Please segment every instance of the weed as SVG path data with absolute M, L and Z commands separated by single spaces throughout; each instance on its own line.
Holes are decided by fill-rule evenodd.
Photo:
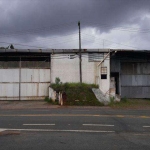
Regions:
M 120 100 L 125 103 L 127 102 L 127 98 L 125 97 Z
M 54 105 L 58 105 L 58 101 L 54 101 L 50 98 L 46 97 L 45 98 L 44 100 L 49 103 Z
M 61 78 L 57 77 L 55 79 L 55 84 L 58 85 L 60 84 L 60 79 Z
M 100 103 L 96 98 L 93 92 L 92 93 L 92 88 L 98 88 L 98 86 L 93 84 L 79 83 L 66 83 L 58 84 L 54 83 L 56 84 L 51 84 L 51 86 L 55 91 L 60 92 L 64 91 L 66 94 L 66 105 L 77 105 L 81 106 L 82 105 L 94 106 L 96 105 L 100 106 L 104 105 Z
M 45 97 L 44 101 L 45 100 L 47 102 L 51 101 L 50 100 L 49 97 Z

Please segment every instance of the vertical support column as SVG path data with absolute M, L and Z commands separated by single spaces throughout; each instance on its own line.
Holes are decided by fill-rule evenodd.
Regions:
M 119 58 L 119 93 L 121 99 L 121 60 Z
M 79 72 L 80 76 L 80 83 L 82 83 L 82 62 L 81 49 L 81 38 L 80 25 L 80 21 L 78 22 L 79 30 L 79 70 L 80 74 Z
M 50 74 L 50 85 L 51 83 L 51 53 L 49 56 L 49 62 Z
M 19 67 L 19 100 L 21 100 L 21 58 L 20 56 Z

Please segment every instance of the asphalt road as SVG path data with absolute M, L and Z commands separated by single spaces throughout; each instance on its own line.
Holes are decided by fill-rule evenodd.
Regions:
M 82 108 L 70 107 L 45 109 L 9 110 L 0 110 L 0 150 L 8 150 L 12 149 L 17 150 L 22 150 L 29 149 L 38 150 L 45 149 L 43 150 L 51 149 L 72 150 L 76 149 L 80 150 L 84 149 L 86 150 L 103 149 L 107 150 L 108 149 L 113 150 L 120 149 L 127 150 L 125 149 L 138 150 L 150 150 L 150 110 L 114 110 L 108 107 L 103 108 L 93 107 Z

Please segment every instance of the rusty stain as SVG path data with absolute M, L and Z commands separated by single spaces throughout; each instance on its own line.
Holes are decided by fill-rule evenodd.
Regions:
M 20 132 L 18 131 L 11 131 L 7 130 L 7 131 L 0 132 L 0 136 L 9 135 L 20 135 Z
M 37 85 L 37 96 L 39 96 L 39 82 Z

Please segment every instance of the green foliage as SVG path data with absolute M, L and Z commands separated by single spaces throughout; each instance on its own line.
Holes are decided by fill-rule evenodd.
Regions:
M 111 105 L 115 103 L 115 98 L 114 97 L 110 97 L 110 101 L 109 105 Z
M 66 101 L 66 105 L 80 105 L 78 106 L 84 105 L 89 106 L 93 106 L 97 105 L 98 106 L 102 106 L 103 104 L 98 101 L 95 96 L 93 92 L 92 93 L 92 88 L 98 88 L 98 86 L 93 84 L 77 83 L 66 83 L 58 84 L 54 83 L 56 84 L 51 84 L 51 86 L 54 90 L 58 92 L 62 92 L 62 91 L 66 93 L 67 97 Z
M 51 103 L 52 101 L 53 100 L 48 98 L 50 97 L 45 97 L 44 101 L 45 100 L 47 102 Z
M 45 99 L 44 100 L 49 103 L 54 105 L 58 105 L 58 101 L 56 101 L 54 102 L 51 98 L 45 97 Z
M 58 85 L 60 84 L 60 79 L 61 78 L 57 77 L 55 79 L 55 84 Z
M 127 102 L 127 98 L 125 97 L 120 100 L 125 103 Z
M 5 47 L 0 47 L 0 49 L 5 49 Z
M 10 48 L 10 49 L 14 49 L 14 47 L 11 43 Z

